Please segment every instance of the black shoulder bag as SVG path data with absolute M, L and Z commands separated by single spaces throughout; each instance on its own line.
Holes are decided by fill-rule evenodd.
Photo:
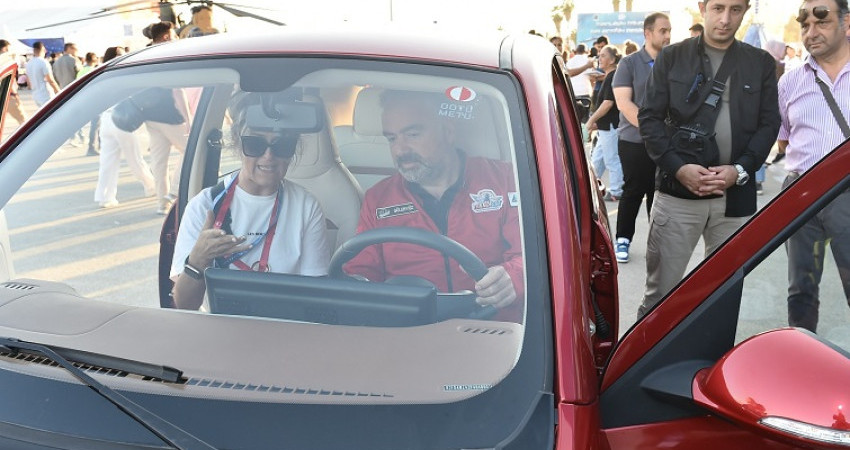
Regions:
M 723 94 L 726 88 L 726 82 L 735 68 L 737 60 L 737 50 L 731 46 L 727 51 L 719 68 L 714 77 L 708 85 L 708 89 L 703 89 L 704 72 L 712 73 L 703 66 L 703 71 L 697 75 L 685 101 L 689 103 L 699 101 L 700 105 L 695 113 L 688 119 L 673 126 L 668 148 L 673 151 L 687 164 L 696 164 L 706 167 L 719 165 L 719 151 L 715 138 L 714 128 L 722 103 Z M 663 172 L 659 191 L 681 198 L 694 199 L 715 198 L 710 196 L 701 197 L 693 194 L 677 180 L 674 174 Z

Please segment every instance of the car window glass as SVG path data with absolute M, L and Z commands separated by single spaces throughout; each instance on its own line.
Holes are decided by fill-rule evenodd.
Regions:
M 210 275 L 203 307 L 193 315 L 221 314 L 286 328 L 296 322 L 339 326 L 350 335 L 348 350 L 334 349 L 355 358 L 374 356 L 374 342 L 398 341 L 413 350 L 409 357 L 432 361 L 432 369 L 383 402 L 447 402 L 468 398 L 489 390 L 507 377 L 520 358 L 525 333 L 527 244 L 538 239 L 523 235 L 527 226 L 537 230 L 540 211 L 524 209 L 520 186 L 529 186 L 529 176 L 516 167 L 529 167 L 527 142 L 514 83 L 503 76 L 437 68 L 370 67 L 365 63 L 328 63 L 311 59 L 304 63 L 261 58 L 230 62 L 219 61 L 165 64 L 153 71 L 145 68 L 114 69 L 94 78 L 20 141 L 4 163 L 0 200 L 7 223 L 0 234 L 0 272 L 8 278 L 62 283 L 83 300 L 145 308 L 161 308 L 168 299 L 175 268 L 182 269 L 189 256 L 173 259 L 180 248 L 179 235 L 202 202 L 213 203 L 212 189 L 222 180 L 225 198 L 227 185 L 238 176 L 246 178 L 245 137 L 263 137 L 265 148 L 275 151 L 277 139 L 250 130 L 241 121 L 247 113 L 237 96 L 286 97 L 282 104 L 318 112 L 320 129 L 297 131 L 295 154 L 286 173 L 285 188 L 307 199 L 304 216 L 318 217 L 325 257 L 294 252 L 295 257 L 314 258 L 317 271 L 277 272 L 273 261 L 267 274 L 252 272 L 253 279 L 232 268 Z M 395 252 L 395 267 L 419 266 L 413 273 L 374 278 L 330 292 L 335 285 L 326 281 L 329 257 L 343 243 L 352 238 L 365 217 L 372 221 L 398 221 L 393 225 L 460 240 L 488 269 L 499 265 L 516 296 L 506 307 L 480 314 L 469 269 L 437 251 L 407 244 L 379 244 L 384 252 Z M 393 95 L 420 97 L 457 157 L 447 169 L 467 176 L 452 185 L 452 202 L 416 189 L 400 176 L 383 121 L 384 100 Z M 245 79 L 254 64 L 273 64 L 281 74 L 289 70 L 286 82 Z M 177 204 L 181 222 L 175 250 L 174 235 L 161 235 L 166 215 Z M 281 294 L 304 308 L 292 316 L 266 299 Z M 320 346 L 329 327 L 323 325 L 298 342 Z M 301 245 L 307 233 L 288 228 L 274 236 Z M 421 130 L 404 125 L 391 139 L 416 141 Z M 381 183 L 395 183 L 402 191 L 379 195 L 369 191 Z M 380 380 L 362 375 L 362 390 L 381 391 Z M 86 155 L 92 126 L 101 156 Z M 491 328 L 457 327 L 457 319 L 493 324 Z M 371 305 L 368 314 L 360 314 L 347 303 L 360 300 Z M 410 303 L 417 313 L 402 312 L 393 302 Z M 238 223 L 232 228 L 239 237 L 257 239 L 256 233 L 238 231 Z M 481 335 L 498 336 L 499 344 L 487 346 Z M 414 266 L 423 253 L 431 258 L 427 264 Z M 316 307 L 317 301 L 332 298 L 332 306 Z M 288 197 L 280 203 L 283 211 L 296 201 Z M 261 162 L 251 166 L 260 173 L 270 169 Z M 223 307 L 222 297 L 242 304 Z M 233 210 L 229 220 L 240 222 L 240 212 Z M 455 361 L 454 373 L 444 372 L 449 361 Z M 431 354 L 434 346 L 445 349 L 442 356 Z M 263 236 L 253 242 L 260 254 Z M 296 286 L 307 289 L 308 294 L 293 293 Z M 215 306 L 209 299 L 212 290 L 218 295 Z M 414 215 L 419 219 L 412 224 L 402 220 Z M 462 309 L 453 304 L 467 299 Z
M 736 343 L 763 331 L 790 325 L 807 328 L 845 350 L 850 350 L 850 309 L 847 302 L 850 297 L 850 254 L 846 249 L 850 248 L 850 234 L 848 230 L 848 217 L 834 217 L 842 211 L 850 211 L 850 194 L 844 192 L 817 213 L 813 219 L 775 250 L 745 277 L 736 337 Z M 817 229 L 830 230 L 830 238 L 825 238 Z M 797 258 L 788 258 L 790 249 Z
M 0 111 L 7 111 L 5 104 L 9 100 L 10 90 L 14 81 L 13 73 L 11 72 L 4 76 L 0 77 Z M 3 117 L 0 117 L 0 126 L 5 123 L 5 116 L 10 112 L 6 112 Z M 1 143 L 5 136 L 0 136 L 0 141 Z

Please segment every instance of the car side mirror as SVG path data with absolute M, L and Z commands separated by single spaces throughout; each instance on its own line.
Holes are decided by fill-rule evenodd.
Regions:
M 816 335 L 801 329 L 785 328 L 756 335 L 732 349 L 712 367 L 699 371 L 693 381 L 693 397 L 697 403 L 720 416 L 765 435 L 801 446 L 824 445 L 850 445 L 850 390 L 847 385 L 850 378 L 850 354 L 822 340 Z

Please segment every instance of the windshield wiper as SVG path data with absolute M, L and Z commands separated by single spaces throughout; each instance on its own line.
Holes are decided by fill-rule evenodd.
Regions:
M 74 365 L 71 361 L 124 371 L 130 373 L 158 378 L 168 381 L 179 381 L 182 376 L 182 372 L 171 367 L 161 366 L 88 352 L 51 346 L 4 337 L 0 337 L 0 352 L 14 355 L 20 353 L 41 355 L 51 360 L 66 370 L 86 385 L 150 431 L 166 443 L 178 450 L 215 449 L 213 447 L 127 398 L 118 392 L 102 384 Z

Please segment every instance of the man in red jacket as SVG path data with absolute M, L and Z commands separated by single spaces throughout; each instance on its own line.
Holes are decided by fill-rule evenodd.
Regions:
M 514 301 L 524 293 L 522 249 L 519 228 L 518 203 L 512 166 L 505 162 L 469 156 L 454 146 L 454 126 L 450 120 L 439 116 L 440 103 L 447 101 L 431 94 L 389 91 L 381 97 L 383 132 L 388 141 L 398 173 L 378 183 L 367 191 L 362 207 L 357 232 L 382 227 L 410 227 L 423 229 L 447 236 L 465 246 L 478 256 L 488 268 L 487 274 L 477 283 L 460 268 L 457 262 L 436 251 L 411 244 L 387 243 L 368 247 L 343 267 L 347 273 L 361 275 L 372 281 L 382 281 L 395 276 L 412 275 L 427 279 L 443 292 L 454 292 L 466 289 L 475 290 L 480 305 L 491 305 L 501 310 L 496 319 L 519 320 L 522 302 Z

